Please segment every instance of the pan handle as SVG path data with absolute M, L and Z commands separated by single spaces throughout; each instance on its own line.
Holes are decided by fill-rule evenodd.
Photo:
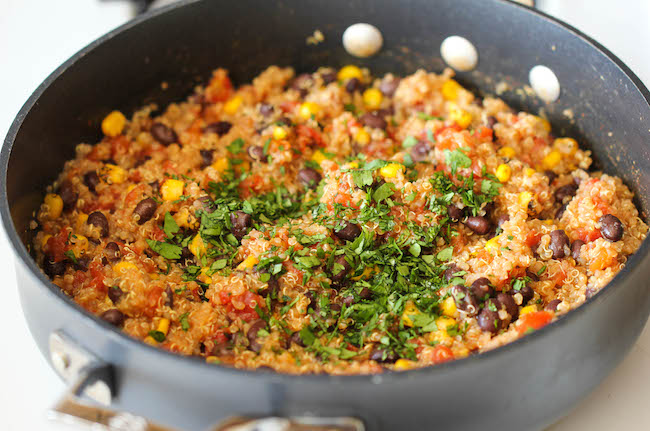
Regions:
M 50 419 L 94 430 L 107 431 L 174 431 L 173 429 L 153 422 L 143 417 L 109 408 L 116 392 L 114 368 L 75 342 L 63 331 L 59 330 L 52 333 L 49 340 L 50 358 L 54 368 L 69 386 L 63 395 L 47 414 Z M 265 417 L 261 418 L 239 417 L 231 417 L 208 429 L 207 431 L 252 431 L 264 429 L 270 431 L 364 431 L 365 427 L 361 420 L 349 417 L 324 418 L 318 417 Z

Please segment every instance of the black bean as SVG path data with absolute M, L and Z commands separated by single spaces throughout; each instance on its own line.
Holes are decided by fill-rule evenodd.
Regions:
M 305 345 L 301 338 L 300 333 L 301 332 L 295 332 L 291 335 L 290 340 L 290 342 L 294 343 L 302 347 L 305 347 Z
M 90 263 L 91 259 L 89 256 L 82 256 L 75 259 L 77 260 L 73 263 L 75 270 L 82 271 L 84 272 L 88 270 L 88 267 Z
M 361 299 L 368 299 L 372 296 L 372 292 L 367 287 L 363 287 L 359 293 L 360 300 Z
M 364 125 L 373 128 L 382 129 L 386 129 L 387 123 L 385 119 L 376 113 L 367 113 L 360 116 L 359 121 Z
M 152 218 L 157 208 L 157 203 L 151 198 L 146 198 L 139 202 L 132 213 L 138 216 L 137 222 L 140 226 Z
M 531 279 L 531 280 L 536 282 L 539 281 L 539 278 L 537 274 L 529 269 L 527 269 L 526 272 L 526 276 Z
M 156 195 L 159 195 L 160 193 L 160 185 L 158 181 L 156 180 L 148 184 L 152 189 L 152 193 Z
M 505 310 L 511 317 L 511 322 L 517 319 L 519 314 L 519 310 L 517 305 L 511 295 L 509 295 L 506 293 L 498 293 L 496 297 L 497 300 Z
M 444 272 L 444 276 L 447 282 L 456 277 L 456 275 L 455 274 L 462 271 L 455 263 L 451 263 Z
M 123 325 L 125 318 L 124 314 L 120 311 L 116 309 L 110 309 L 100 315 L 100 318 L 113 325 L 114 326 L 119 327 Z
M 58 192 L 63 202 L 63 210 L 68 211 L 75 207 L 78 198 L 78 194 L 75 190 L 74 187 L 70 181 L 66 180 L 61 183 L 59 187 Z
M 555 215 L 555 219 L 560 220 L 565 212 L 568 205 L 568 202 L 564 204 L 556 211 Z
M 334 263 L 332 270 L 331 280 L 336 283 L 339 283 L 344 280 L 349 273 L 352 267 L 343 254 L 337 258 Z
M 581 248 L 585 243 L 585 242 L 579 239 L 575 241 L 574 241 L 572 245 L 571 246 L 571 254 L 573 258 L 577 261 L 579 260 Z
M 214 212 L 216 209 L 214 204 L 212 200 L 209 196 L 202 196 L 197 199 L 197 200 L 200 204 L 202 210 L 207 212 L 210 213 Z
M 110 286 L 108 290 L 108 295 L 109 299 L 114 303 L 112 304 L 117 304 L 120 300 L 123 295 L 123 292 L 121 288 L 117 286 Z
M 621 221 L 615 216 L 611 214 L 607 214 L 600 217 L 598 221 L 600 225 L 600 231 L 603 237 L 607 239 L 612 242 L 616 242 L 622 239 L 624 231 L 623 225 Z
M 509 215 L 506 213 L 505 213 L 498 216 L 496 222 L 499 227 L 503 225 L 506 221 L 509 221 Z
M 293 124 L 291 120 L 287 117 L 280 117 L 277 122 L 281 124 L 281 125 L 285 125 L 291 127 Z
M 450 219 L 454 221 L 458 221 L 462 219 L 464 215 L 464 210 L 460 208 L 453 204 L 450 204 L 447 209 L 447 212 Z
M 551 301 L 545 306 L 545 310 L 550 311 L 556 311 L 558 306 L 558 305 L 563 301 L 559 299 L 555 299 Z
M 109 224 L 107 219 L 105 215 L 98 211 L 96 211 L 88 215 L 87 224 L 96 226 L 96 227 L 100 228 L 102 238 L 103 237 L 107 237 L 109 233 Z
M 470 286 L 469 290 L 474 297 L 480 300 L 485 300 L 490 297 L 494 294 L 494 292 L 490 285 L 489 279 L 485 278 L 486 277 L 482 277 L 475 280 Z
M 550 233 L 550 241 L 549 248 L 553 253 L 553 259 L 560 259 L 564 257 L 569 254 L 570 241 L 564 230 L 555 230 Z
M 270 276 L 269 280 L 267 282 L 267 286 L 258 292 L 261 296 L 266 297 L 270 294 L 273 296 L 275 296 L 279 290 L 280 286 L 279 284 L 279 280 L 273 276 Z
M 297 175 L 300 182 L 307 188 L 316 189 L 322 178 L 320 174 L 315 169 L 311 168 L 304 168 L 299 170 Z
M 101 161 L 105 164 L 108 164 L 117 165 L 117 162 L 112 158 L 108 158 Z
M 249 341 L 249 349 L 255 352 L 259 352 L 262 347 L 262 343 L 259 342 L 259 337 L 258 332 L 263 329 L 267 328 L 267 324 L 264 320 L 260 319 L 251 324 L 249 328 L 247 333 L 247 337 Z
M 202 160 L 201 163 L 201 168 L 204 168 L 211 165 L 213 161 L 213 150 L 209 150 L 203 149 L 199 151 Z
M 465 312 L 469 315 L 476 315 L 479 309 L 478 304 L 476 299 L 469 291 L 465 286 L 459 285 L 451 287 L 450 292 L 454 299 L 457 309 Z
M 53 257 L 54 256 L 49 255 L 45 255 L 43 259 L 43 270 L 50 278 L 54 278 L 54 276 L 60 276 L 64 274 L 67 266 L 67 261 L 63 260 L 56 262 Z
M 575 183 L 571 183 L 558 188 L 555 193 L 555 198 L 557 202 L 562 204 L 566 203 L 572 199 L 575 195 L 577 191 L 578 187 Z
M 322 71 L 320 74 L 322 80 L 325 85 L 336 81 L 337 75 L 335 71 L 331 70 L 325 70 L 327 71 Z
M 357 225 L 345 220 L 343 228 L 333 233 L 340 239 L 344 241 L 352 241 L 356 239 L 361 233 L 361 228 Z
M 260 146 L 250 146 L 248 149 L 248 153 L 251 159 L 264 163 L 267 163 L 267 157 L 264 153 L 264 148 Z
M 412 147 L 410 153 L 411 157 L 414 162 L 420 162 L 426 160 L 430 153 L 431 148 L 428 142 L 420 140 Z
M 83 181 L 84 183 L 88 188 L 91 192 L 95 192 L 96 188 L 97 184 L 98 186 L 100 182 L 100 180 L 99 176 L 96 171 L 87 171 L 83 176 Z
M 247 233 L 249 228 L 252 224 L 252 219 L 251 215 L 239 210 L 234 212 L 230 214 L 231 228 L 231 233 L 240 241 Z
M 534 296 L 534 290 L 527 284 L 526 284 L 520 288 L 519 292 L 522 296 L 522 304 L 524 305 L 528 303 Z
M 557 177 L 557 174 L 554 172 L 550 170 L 546 170 L 545 172 L 544 170 L 544 174 L 547 178 L 550 186 Z
M 161 123 L 157 122 L 153 123 L 150 129 L 150 132 L 153 138 L 161 144 L 167 146 L 173 143 L 178 142 L 178 137 L 175 131 L 171 128 Z
M 502 322 L 500 320 L 498 316 L 498 312 L 488 308 L 487 304 L 486 302 L 486 307 L 482 309 L 478 316 L 477 320 L 480 328 L 484 331 L 496 334 L 502 326 Z
M 165 305 L 170 308 L 173 309 L 174 305 L 173 291 L 170 285 L 167 285 L 165 291 Z
M 272 114 L 274 110 L 274 108 L 272 104 L 262 103 L 259 108 L 260 114 L 266 117 Z
M 488 116 L 487 119 L 486 124 L 488 128 L 492 129 L 497 122 L 497 119 L 493 116 Z
M 180 263 L 183 264 L 187 265 L 188 264 L 192 264 L 194 256 L 187 246 L 182 248 L 181 253 Z
M 395 354 L 383 348 L 375 348 L 371 351 L 369 359 L 381 363 L 391 363 L 396 362 L 397 358 Z
M 228 133 L 232 127 L 231 123 L 227 121 L 217 121 L 219 122 L 214 122 L 207 125 L 205 127 L 203 130 L 204 133 L 212 133 L 216 134 L 220 137 Z
M 304 73 L 295 77 L 291 84 L 290 83 L 290 88 L 298 91 L 301 97 L 305 97 L 307 94 L 309 89 L 313 84 L 313 78 L 310 74 Z
M 121 259 L 121 253 L 120 248 L 118 244 L 114 242 L 109 242 L 104 248 L 104 254 L 110 262 L 115 262 Z
M 400 82 L 400 78 L 394 78 L 386 78 L 381 81 L 379 85 L 379 90 L 385 95 L 389 97 L 393 96 L 398 87 Z
M 465 222 L 465 225 L 475 233 L 481 235 L 487 234 L 490 229 L 490 224 L 486 217 L 480 216 L 469 216 Z
M 356 91 L 360 91 L 364 88 L 361 82 L 358 78 L 352 78 L 348 80 L 347 80 L 345 84 L 345 88 L 348 93 L 353 93 Z

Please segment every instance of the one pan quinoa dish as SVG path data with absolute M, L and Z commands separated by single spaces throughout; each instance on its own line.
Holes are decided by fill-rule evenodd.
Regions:
M 119 111 L 110 112 L 100 124 L 104 137 L 96 145 L 82 143 L 46 195 L 33 224 L 35 254 L 45 274 L 82 307 L 139 340 L 166 350 L 237 368 L 268 368 L 285 373 L 368 374 L 430 366 L 496 348 L 549 324 L 594 295 L 620 271 L 645 238 L 648 230 L 632 201 L 633 195 L 619 178 L 591 169 L 591 156 L 573 138 L 553 136 L 547 119 L 513 110 L 497 97 L 479 98 L 456 82 L 450 69 L 439 75 L 420 70 L 408 77 L 372 77 L 369 70 L 350 65 L 337 70 L 327 68 L 295 76 L 293 69 L 271 66 L 246 85 L 234 88 L 225 69 L 215 70 L 209 82 L 184 101 L 164 108 L 146 106 L 128 119 Z

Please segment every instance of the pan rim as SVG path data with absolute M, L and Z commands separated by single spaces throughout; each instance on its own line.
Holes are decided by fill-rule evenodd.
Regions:
M 180 361 L 199 370 L 214 370 L 237 377 L 268 378 L 287 383 L 325 382 L 339 384 L 343 382 L 375 384 L 377 376 L 381 376 L 382 385 L 408 379 L 445 373 L 458 367 L 471 366 L 475 361 L 503 356 L 543 337 L 551 335 L 555 330 L 569 324 L 588 310 L 596 302 L 604 299 L 623 287 L 631 272 L 639 268 L 644 260 L 650 261 L 650 238 L 646 238 L 621 271 L 594 296 L 558 319 L 533 333 L 491 350 L 441 364 L 401 372 L 387 371 L 381 374 L 338 375 L 323 374 L 313 375 L 307 374 L 297 375 L 280 373 L 273 371 L 241 369 L 214 364 L 154 347 L 135 339 L 80 307 L 42 272 L 22 242 L 11 217 L 6 184 L 7 170 L 14 142 L 25 118 L 43 94 L 70 66 L 102 44 L 150 19 L 205 0 L 186 0 L 144 13 L 100 37 L 84 47 L 54 70 L 36 89 L 21 108 L 10 127 L 0 152 L 0 214 L 3 226 L 14 253 L 15 264 L 23 264 L 29 273 L 39 281 L 46 294 L 56 298 L 77 311 L 91 329 L 104 332 L 112 342 L 153 354 L 162 355 L 171 361 Z M 650 93 L 640 79 L 616 56 L 601 44 L 572 26 L 539 10 L 508 0 L 492 0 L 513 7 L 522 8 L 553 25 L 560 26 L 600 52 L 623 72 L 650 107 Z M 650 316 L 650 308 L 646 314 Z

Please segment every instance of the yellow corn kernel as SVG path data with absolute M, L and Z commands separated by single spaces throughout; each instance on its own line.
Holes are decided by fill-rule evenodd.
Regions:
M 48 240 L 53 236 L 50 234 L 45 234 L 41 239 L 40 243 L 41 247 L 41 251 L 42 250 L 46 247 Z
M 238 110 L 242 104 L 243 100 L 240 96 L 234 96 L 225 103 L 223 107 L 224 112 L 230 115 L 234 115 Z
M 498 151 L 499 156 L 510 159 L 514 158 L 516 154 L 515 150 L 512 147 L 507 146 L 500 148 Z
M 450 296 L 443 301 L 441 305 L 441 309 L 442 313 L 446 316 L 453 317 L 456 315 L 457 309 L 454 298 Z
M 546 225 L 551 225 L 555 222 L 553 220 L 547 219 L 548 220 L 544 220 L 543 223 Z
M 499 237 L 501 236 L 495 236 L 487 241 L 484 247 L 488 251 L 497 251 L 499 248 Z
M 371 138 L 369 133 L 364 129 L 362 128 L 361 127 L 355 135 L 355 141 L 360 144 L 362 145 L 366 145 L 370 142 Z
M 455 319 L 448 317 L 447 317 L 442 316 L 437 319 L 436 320 L 436 325 L 438 329 L 439 330 L 444 331 L 446 332 L 448 328 L 452 326 L 456 323 Z
M 310 119 L 314 114 L 314 116 L 320 112 L 321 108 L 318 104 L 311 102 L 305 102 L 300 105 L 299 111 L 299 116 L 305 120 Z
M 160 278 L 159 274 L 155 273 L 149 273 L 149 278 L 153 280 L 158 280 Z
M 76 224 L 78 229 L 79 228 L 84 225 L 87 222 L 88 216 L 89 215 L 82 212 L 77 215 L 77 219 Z
M 413 320 L 412 322 L 411 316 L 415 316 L 421 313 L 412 301 L 407 301 L 401 319 L 404 326 L 413 327 L 414 325 Z
M 383 98 L 383 96 L 380 90 L 376 88 L 369 88 L 364 91 L 362 96 L 365 107 L 369 110 L 376 110 L 380 108 Z
M 252 256 L 249 256 L 237 266 L 238 271 L 239 270 L 244 270 L 253 268 L 259 261 L 256 257 L 251 255 Z
M 357 281 L 363 279 L 368 279 L 374 273 L 379 272 L 379 271 L 378 267 L 367 267 L 369 266 L 365 267 L 362 273 L 362 274 L 355 276 L 351 277 L 351 279 Z
M 524 170 L 524 174 L 528 177 L 530 177 L 535 174 L 536 171 L 532 168 L 525 168 Z
M 219 357 L 213 356 L 209 356 L 205 358 L 207 363 L 216 364 L 220 362 L 218 358 Z
M 578 144 L 576 140 L 572 138 L 559 138 L 554 140 L 553 148 L 562 154 L 572 156 L 577 152 L 578 148 Z
M 319 165 L 325 160 L 327 160 L 327 157 L 319 150 L 318 150 L 314 152 L 311 158 L 311 160 L 319 164 Z
M 463 88 L 459 83 L 452 79 L 449 79 L 443 83 L 442 88 L 442 92 L 443 98 L 449 101 L 456 101 L 459 93 Z
M 340 81 L 345 81 L 349 79 L 356 78 L 362 81 L 363 73 L 359 67 L 352 65 L 343 66 L 339 71 L 336 78 Z
M 529 305 L 522 308 L 521 309 L 519 315 L 521 316 L 530 313 L 538 311 L 536 305 Z
M 505 164 L 500 164 L 497 168 L 495 174 L 497 178 L 501 183 L 505 183 L 506 182 L 510 179 L 512 174 L 512 170 L 509 165 Z
M 204 256 L 207 251 L 206 246 L 199 233 L 189 242 L 188 248 L 192 254 L 197 257 Z
M 137 266 L 134 264 L 130 262 L 126 261 L 122 261 L 113 266 L 113 271 L 119 274 L 123 274 L 127 271 L 132 270 L 137 270 Z
M 207 284 L 211 284 L 212 282 L 212 278 L 206 273 L 211 269 L 208 267 L 203 267 L 197 277 L 198 280 L 202 282 Z
M 359 166 L 358 162 L 350 162 L 348 165 L 348 169 L 358 169 L 359 167 Z
M 550 152 L 542 159 L 542 164 L 545 169 L 551 169 L 557 166 L 560 162 L 562 158 L 562 154 L 558 151 L 554 150 Z
M 532 193 L 528 191 L 523 191 L 525 192 L 521 192 L 518 196 L 518 201 L 521 207 L 526 208 L 527 208 L 529 204 L 533 197 Z
M 120 184 L 126 181 L 127 177 L 127 172 L 121 167 L 116 165 L 110 164 L 106 164 L 105 169 L 104 167 L 103 173 L 105 174 L 105 178 L 109 184 Z
M 449 118 L 453 121 L 457 123 L 461 128 L 467 128 L 471 124 L 472 120 L 472 115 L 467 111 L 461 108 L 454 104 L 452 104 L 449 109 Z
M 143 341 L 148 344 L 153 346 L 157 346 L 158 342 L 152 337 L 150 336 L 146 336 Z
M 198 228 L 199 222 L 196 217 L 192 214 L 188 208 L 184 207 L 178 212 L 173 216 L 178 226 L 193 229 Z
M 210 166 L 217 171 L 217 172 L 222 173 L 228 168 L 229 164 L 228 159 L 224 157 L 220 157 Z
M 550 132 L 551 130 L 551 126 L 548 120 L 544 118 L 540 117 L 536 117 L 540 122 L 543 128 L 546 132 Z
M 75 256 L 79 256 L 88 249 L 88 238 L 82 235 L 75 234 L 70 236 L 70 242 L 72 246 L 72 251 L 74 252 Z
M 273 139 L 278 140 L 282 140 L 286 138 L 288 134 L 286 129 L 283 127 L 279 126 L 275 126 L 272 133 L 273 137 Z
M 157 326 L 157 331 L 162 332 L 165 336 L 168 334 L 170 323 L 169 319 L 165 318 L 161 318 Z
M 399 371 L 403 371 L 411 369 L 415 367 L 416 363 L 416 362 L 410 360 L 404 359 L 399 359 L 395 362 L 394 366 L 394 370 Z
M 126 123 L 126 119 L 124 115 L 119 111 L 112 111 L 102 120 L 101 127 L 102 131 L 106 136 L 113 137 L 117 136 L 122 133 Z
M 182 196 L 184 187 L 184 182 L 180 180 L 172 179 L 166 179 L 160 187 L 161 195 L 164 201 L 173 201 L 178 200 Z
M 403 166 L 399 164 L 395 163 L 391 163 L 381 168 L 380 169 L 380 174 L 385 178 L 394 178 L 399 174 L 397 173 L 403 170 Z
M 57 194 L 47 194 L 44 199 L 44 203 L 47 207 L 47 214 L 50 219 L 56 219 L 61 215 L 63 207 L 63 201 L 61 197 Z
M 127 193 L 130 192 L 134 189 L 135 189 L 136 185 L 134 184 L 132 184 L 128 186 L 127 189 Z

